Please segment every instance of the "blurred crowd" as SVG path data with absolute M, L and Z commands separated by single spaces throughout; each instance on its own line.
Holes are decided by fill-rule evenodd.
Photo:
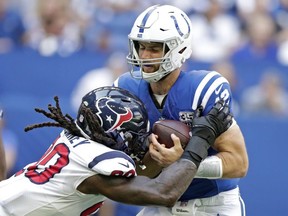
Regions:
M 76 109 L 82 96 L 88 91 L 101 85 L 109 85 L 120 74 L 128 70 L 125 57 L 128 53 L 128 35 L 135 19 L 144 9 L 153 4 L 170 4 L 178 7 L 187 13 L 192 21 L 193 46 L 192 60 L 185 63 L 185 70 L 201 69 L 219 71 L 230 83 L 234 98 L 233 111 L 235 115 L 261 115 L 274 114 L 282 118 L 288 118 L 288 0 L 166 0 L 44 0 L 0 0 L 0 57 L 23 48 L 28 48 L 33 50 L 43 57 L 58 56 L 64 58 L 83 50 L 95 52 L 96 56 L 102 55 L 107 57 L 103 66 L 86 72 L 79 81 L 71 95 L 71 106 Z M 6 164 L 13 166 L 17 144 L 17 140 L 13 134 L 6 131 L 6 150 L 10 160 Z M 122 204 L 117 207 L 122 208 L 126 211 L 125 215 L 132 215 L 132 211 L 138 212 L 139 208 L 124 208 Z M 0 126 L 0 130 L 5 131 L 4 125 Z M 107 206 L 116 204 L 107 202 Z M 113 216 L 118 213 L 108 213 Z M 119 214 L 124 210 L 117 210 Z M 108 215 L 106 212 L 100 215 Z
M 112 51 L 116 49 L 127 50 L 127 36 L 134 20 L 141 11 L 148 6 L 156 3 L 176 5 L 186 12 L 191 18 L 193 25 L 194 48 L 193 59 L 210 62 L 225 58 L 239 52 L 250 49 L 250 54 L 262 58 L 266 57 L 275 58 L 283 64 L 288 64 L 288 55 L 286 49 L 288 42 L 288 26 L 287 22 L 288 12 L 288 0 L 253 0 L 249 1 L 241 0 L 184 0 L 180 2 L 173 0 L 151 1 L 129 0 L 42 0 L 0 0 L 0 36 L 1 40 L 0 49 L 1 53 L 8 52 L 16 46 L 25 45 L 37 50 L 43 55 L 51 55 L 57 52 L 63 56 L 68 55 L 80 49 L 93 49 L 104 52 Z
M 8 53 L 20 47 L 28 47 L 38 52 L 43 56 L 49 56 L 58 55 L 62 57 L 68 56 L 81 50 L 87 50 L 108 56 L 116 52 L 127 53 L 128 46 L 127 37 L 137 15 L 146 7 L 153 4 L 171 4 L 177 6 L 186 12 L 192 20 L 193 28 L 193 51 L 191 62 L 187 62 L 186 69 L 190 70 L 195 69 L 195 62 L 201 62 L 208 63 L 210 67 L 205 69 L 214 69 L 223 74 L 232 84 L 235 96 L 235 110 L 243 106 L 244 111 L 258 113 L 263 107 L 263 112 L 271 110 L 282 115 L 288 115 L 287 106 L 287 74 L 285 70 L 288 65 L 288 0 L 184 0 L 180 2 L 175 0 L 150 1 L 129 0 L 6 0 L 0 0 L 0 54 Z M 254 67 L 252 72 L 243 71 L 243 62 Z M 277 85 L 277 90 L 264 84 L 268 76 L 272 82 L 268 85 Z M 261 69 L 261 64 L 271 62 L 272 68 Z M 258 83 L 248 82 L 251 73 L 251 80 L 256 79 Z M 275 65 L 281 65 L 281 70 L 273 68 Z M 265 91 L 256 91 L 255 89 L 265 88 Z M 254 69 L 258 63 L 260 70 Z M 242 66 L 241 71 L 238 70 L 238 65 Z M 258 97 L 257 102 L 252 99 Z
M 137 15 L 146 7 L 153 4 L 171 4 L 179 7 L 189 15 L 193 24 L 194 49 L 193 58 L 197 60 L 210 62 L 229 57 L 237 52 L 239 56 L 249 49 L 251 55 L 259 58 L 270 57 L 284 64 L 288 64 L 288 55 L 286 49 L 288 42 L 288 26 L 287 22 L 288 12 L 288 0 L 253 0 L 249 1 L 241 0 L 184 0 L 180 2 L 173 0 L 151 1 L 129 0 L 35 0 L 0 0 L 0 36 L 1 40 L 0 49 L 1 53 L 8 52 L 16 46 L 25 45 L 37 50 L 43 55 L 51 55 L 55 53 L 65 56 L 82 49 L 92 49 L 104 52 L 112 51 L 116 49 L 127 50 L 127 35 Z

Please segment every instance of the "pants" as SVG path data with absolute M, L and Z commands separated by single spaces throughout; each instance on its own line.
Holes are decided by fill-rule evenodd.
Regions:
M 136 216 L 152 216 L 150 215 L 157 216 L 219 216 L 245 216 L 245 206 L 243 201 L 239 193 L 239 187 L 231 190 L 219 193 L 220 194 L 207 198 L 195 199 L 184 202 L 177 202 L 174 207 L 170 208 L 162 207 L 146 207 L 141 210 Z

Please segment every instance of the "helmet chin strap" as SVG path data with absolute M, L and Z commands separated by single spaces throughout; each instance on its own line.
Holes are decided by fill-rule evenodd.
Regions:
M 150 83 L 157 82 L 163 78 L 164 77 L 165 77 L 173 71 L 167 72 L 169 71 L 165 71 L 162 69 L 160 69 L 152 73 L 147 73 L 143 71 L 142 72 L 143 79 Z M 161 72 L 159 71 L 162 70 Z

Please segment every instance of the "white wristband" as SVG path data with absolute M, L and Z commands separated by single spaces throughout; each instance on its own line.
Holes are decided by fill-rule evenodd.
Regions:
M 201 162 L 198 168 L 195 178 L 199 178 L 214 179 L 218 179 L 222 177 L 223 173 L 222 162 L 221 158 L 220 158 L 216 156 L 209 156 Z

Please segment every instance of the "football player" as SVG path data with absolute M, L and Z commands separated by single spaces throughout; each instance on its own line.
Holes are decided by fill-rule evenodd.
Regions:
M 181 70 L 182 65 L 192 55 L 193 26 L 187 15 L 176 7 L 168 5 L 154 5 L 147 9 L 138 16 L 128 36 L 129 42 L 129 53 L 127 57 L 128 64 L 132 67 L 130 73 L 123 74 L 114 82 L 114 86 L 122 87 L 137 95 L 146 106 L 151 124 L 160 119 L 169 119 L 181 121 L 192 126 L 196 110 L 199 106 L 203 107 L 202 115 L 207 115 L 216 102 L 222 98 L 231 109 L 232 99 L 230 86 L 227 80 L 215 71 L 198 70 L 185 72 Z M 165 216 L 178 215 L 227 215 L 240 216 L 246 212 L 239 191 L 238 183 L 240 178 L 245 176 L 248 170 L 248 158 L 244 138 L 241 131 L 234 118 L 234 124 L 216 140 L 210 140 L 213 144 L 209 151 L 209 156 L 200 165 L 195 179 L 173 208 L 144 208 L 139 215 L 161 215 Z M 159 147 L 149 148 L 151 158 L 161 166 L 166 167 L 182 155 L 183 149 L 174 148 L 168 149 Z M 144 172 L 138 173 L 144 175 L 148 174 L 149 166 Z M 212 137 L 206 136 L 208 140 Z
M 209 144 L 205 143 L 198 146 L 188 144 L 182 158 L 168 167 L 155 180 L 144 176 L 136 176 L 135 161 L 140 161 L 147 151 L 147 140 L 150 128 L 147 113 L 143 103 L 137 97 L 122 89 L 114 87 L 102 87 L 91 91 L 83 97 L 76 120 L 67 114 L 63 114 L 59 104 L 59 99 L 55 96 L 56 106 L 48 105 L 49 112 L 36 107 L 36 111 L 56 121 L 32 125 L 25 128 L 26 131 L 36 128 L 47 126 L 63 127 L 64 129 L 44 154 L 39 161 L 29 164 L 10 178 L 0 182 L 0 215 L 28 216 L 75 215 L 87 216 L 96 212 L 101 206 L 106 197 L 119 202 L 137 205 L 151 205 L 172 206 L 191 182 L 202 159 L 206 157 Z M 229 127 L 233 121 L 228 108 L 222 101 L 215 106 L 208 117 L 195 118 L 199 121 L 194 127 L 200 129 L 193 135 L 196 139 L 203 133 L 207 133 L 216 138 Z M 149 139 L 155 146 L 160 145 L 152 133 Z M 181 143 L 178 137 L 171 135 L 175 145 L 179 147 Z

